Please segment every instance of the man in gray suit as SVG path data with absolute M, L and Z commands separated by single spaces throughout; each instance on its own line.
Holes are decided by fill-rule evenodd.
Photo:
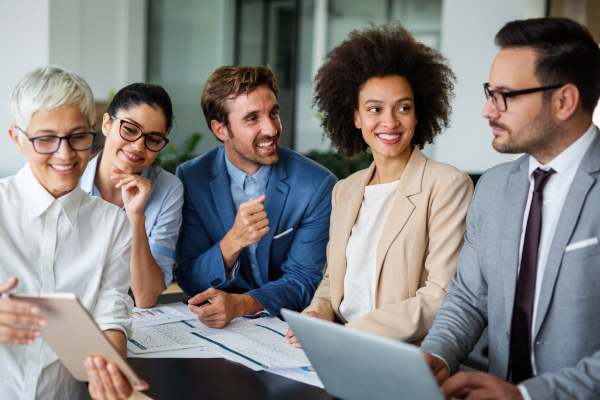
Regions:
M 588 31 L 581 25 L 566 19 L 545 18 L 509 22 L 495 37 L 501 49 L 493 63 L 485 92 L 488 99 L 483 112 L 493 130 L 493 147 L 501 153 L 527 153 L 516 161 L 496 166 L 481 176 L 469 208 L 465 241 L 450 289 L 422 348 L 446 398 L 493 399 L 600 399 L 600 181 L 600 134 L 592 122 L 592 114 L 600 96 L 600 49 Z M 489 374 L 461 372 L 449 378 L 473 349 L 487 325 L 489 329 Z

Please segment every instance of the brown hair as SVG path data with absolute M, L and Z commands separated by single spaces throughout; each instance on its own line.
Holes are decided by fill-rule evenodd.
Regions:
M 563 18 L 540 18 L 536 19 L 518 20 L 507 23 L 497 34 L 495 38 L 496 44 L 503 48 L 530 47 L 538 53 L 536 64 L 535 74 L 542 86 L 564 85 L 570 83 L 576 86 L 580 94 L 580 101 L 585 112 L 592 114 L 598 102 L 600 95 L 600 50 L 593 37 L 586 27 L 572 20 Z M 544 92 L 543 97 L 546 101 L 550 99 L 555 90 Z
M 232 100 L 243 94 L 248 94 L 259 85 L 263 84 L 267 86 L 274 92 L 275 96 L 279 94 L 279 89 L 272 71 L 269 66 L 261 66 L 257 67 L 249 66 L 222 66 L 215 70 L 207 80 L 201 95 L 201 105 L 208 127 L 212 130 L 211 123 L 212 119 L 222 123 L 229 129 L 229 125 L 227 101 Z
M 415 109 L 418 122 L 411 142 L 421 149 L 428 143 L 432 143 L 434 139 L 449 123 L 451 111 L 450 101 L 452 97 L 455 77 L 444 58 L 439 52 L 416 41 L 410 32 L 405 29 L 397 20 L 387 25 L 368 24 L 363 29 L 351 31 L 347 39 L 328 53 L 314 80 L 315 90 L 313 105 L 325 115 L 322 126 L 339 154 L 345 156 L 352 156 L 366 151 L 368 146 L 364 140 L 360 129 L 356 128 L 354 122 L 354 112 L 358 107 L 359 94 L 366 82 L 373 77 L 383 77 L 397 75 L 404 77 L 409 83 L 414 94 Z

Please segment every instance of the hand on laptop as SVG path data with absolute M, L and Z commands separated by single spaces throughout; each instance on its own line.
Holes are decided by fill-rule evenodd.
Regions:
M 454 397 L 459 398 L 499 400 L 523 400 L 523 396 L 517 386 L 486 373 L 480 372 L 459 372 L 445 381 L 441 388 L 442 393 L 446 399 L 450 399 Z
M 46 326 L 48 323 L 47 319 L 36 316 L 40 311 L 39 306 L 25 302 L 0 298 L 0 343 L 11 344 L 32 344 L 37 337 L 42 337 L 43 333 L 39 330 L 28 328 L 15 328 L 14 325 L 29 326 Z M 14 277 L 7 281 L 0 283 L 0 295 L 7 293 L 16 287 L 18 283 L 18 279 Z
M 149 387 L 144 381 L 140 386 L 131 387 L 129 383 L 121 373 L 119 369 L 115 363 L 111 362 L 107 364 L 103 357 L 99 356 L 90 356 L 85 360 L 84 365 L 88 374 L 89 382 L 88 388 L 90 395 L 94 400 L 117 399 L 122 400 L 130 398 L 134 390 L 142 391 Z
M 262 306 L 253 296 L 246 294 L 230 294 L 210 287 L 208 290 L 195 296 L 188 301 L 188 308 L 193 312 L 198 315 L 198 320 L 208 327 L 220 329 L 229 323 L 234 318 L 246 315 L 252 315 L 263 310 Z M 208 300 L 210 304 L 196 306 Z
M 301 346 L 291 329 L 292 328 L 289 328 L 286 334 L 286 338 L 288 342 L 289 343 L 293 346 L 297 348 L 301 348 Z M 331 322 L 330 320 L 319 314 L 315 312 L 311 311 L 312 312 L 303 312 L 302 314 L 313 317 L 325 320 Z
M 422 353 L 425 359 L 429 365 L 435 378 L 437 382 L 440 386 L 448 379 L 450 374 L 447 366 L 445 362 L 440 358 L 432 355 L 428 353 Z

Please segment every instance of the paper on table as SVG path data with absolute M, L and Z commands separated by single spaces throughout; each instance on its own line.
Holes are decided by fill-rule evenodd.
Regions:
M 310 364 L 302 349 L 293 348 L 284 337 L 288 327 L 286 323 L 275 318 L 262 318 L 229 324 L 221 330 L 208 328 L 197 321 L 188 321 L 181 323 L 190 327 L 189 332 L 193 335 L 206 341 L 212 349 L 223 354 L 228 358 L 256 370 L 272 368 L 291 368 L 309 366 Z
M 224 358 L 223 355 L 205 346 L 200 347 L 177 350 L 165 351 L 137 354 L 132 352 L 128 350 L 127 355 L 128 358 Z
M 308 366 L 309 367 L 289 368 L 270 368 L 265 370 L 265 371 L 291 379 L 297 381 L 321 388 L 324 388 L 324 386 L 320 380 L 316 372 L 312 367 Z
M 132 327 L 136 328 L 160 325 L 173 322 L 192 319 L 196 316 L 192 312 L 193 316 L 188 315 L 171 307 L 159 304 L 154 307 L 146 309 L 142 309 L 135 307 L 134 308 L 131 315 L 132 323 Z
M 206 346 L 206 342 L 180 329 L 182 327 L 189 327 L 184 321 L 161 325 L 133 328 L 133 334 L 131 338 L 128 338 L 127 345 L 127 349 L 132 352 L 137 354 L 171 350 L 179 350 L 187 348 Z

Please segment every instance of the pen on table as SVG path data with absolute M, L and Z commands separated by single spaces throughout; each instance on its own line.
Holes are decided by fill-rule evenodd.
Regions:
M 211 305 L 211 304 L 209 300 L 207 300 L 199 304 L 195 305 L 192 305 L 198 307 L 205 305 Z M 182 303 L 188 305 L 189 305 L 188 301 L 187 300 L 183 300 Z

